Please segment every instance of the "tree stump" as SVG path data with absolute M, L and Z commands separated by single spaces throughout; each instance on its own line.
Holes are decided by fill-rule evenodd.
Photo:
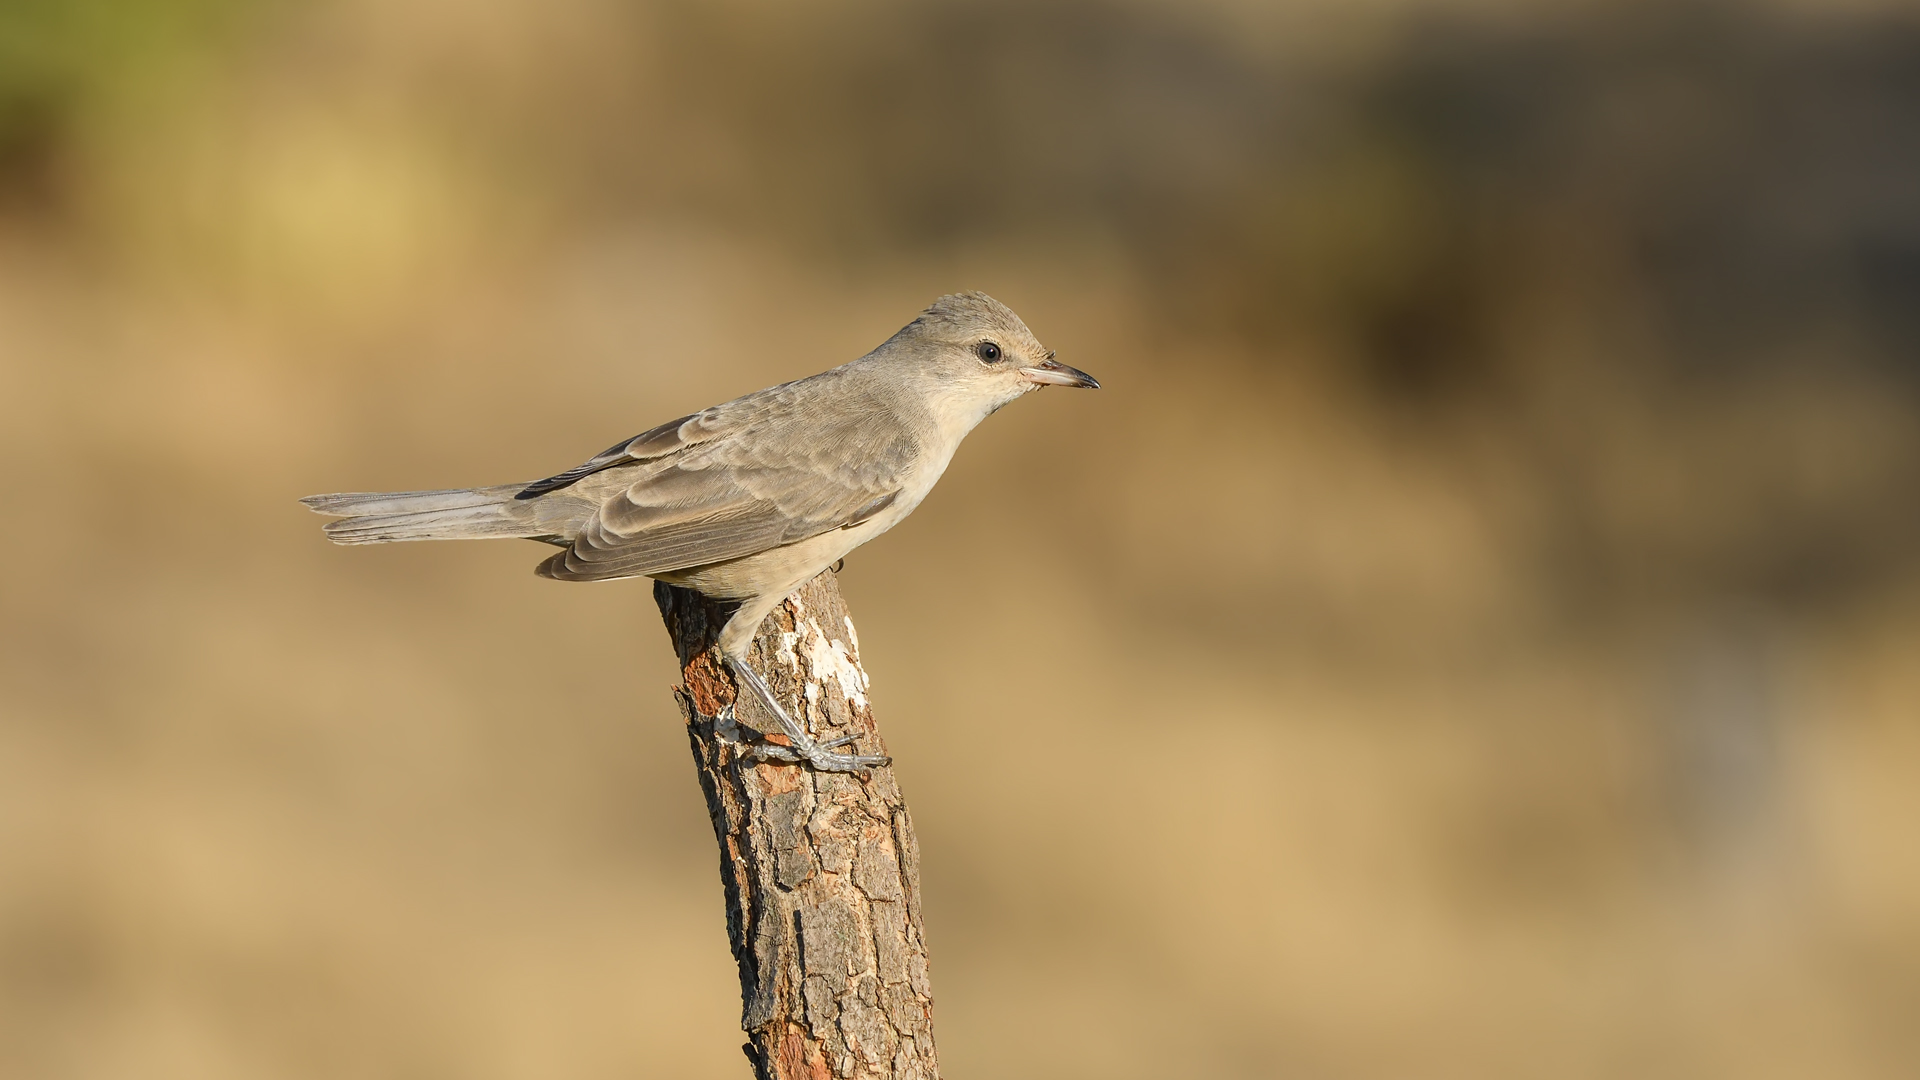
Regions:
M 917 842 L 891 767 L 875 767 L 867 775 L 818 772 L 805 765 L 755 760 L 749 744 L 780 728 L 751 695 L 739 695 L 712 642 L 734 607 L 686 589 L 655 583 L 655 596 L 680 660 L 684 684 L 676 689 L 719 848 L 729 936 L 741 982 L 746 1050 L 759 1080 L 828 1080 L 833 1077 L 938 1080 L 928 962 L 921 918 Z M 751 661 L 791 715 L 819 739 L 859 732 L 858 751 L 885 754 L 870 711 L 855 631 L 832 573 L 823 573 L 790 596 L 766 619 L 753 643 Z M 728 704 L 736 704 L 739 721 L 718 719 Z

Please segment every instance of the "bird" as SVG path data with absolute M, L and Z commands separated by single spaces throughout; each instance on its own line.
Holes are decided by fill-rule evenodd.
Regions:
M 561 548 L 537 566 L 537 575 L 560 581 L 601 581 L 647 577 L 738 604 L 716 638 L 722 662 L 772 716 L 790 745 L 762 741 L 758 755 L 830 772 L 863 772 L 887 757 L 840 751 L 858 736 L 817 742 L 794 720 L 749 662 L 748 650 L 763 620 L 787 595 L 908 516 L 933 489 L 964 437 L 997 409 L 1046 386 L 1100 388 L 1095 377 L 1056 360 L 1012 310 L 981 291 L 942 295 L 889 339 L 855 360 L 812 376 L 774 386 L 653 427 L 555 475 L 532 482 L 449 490 L 323 494 L 300 500 L 317 513 L 337 517 L 323 529 L 332 542 L 349 545 L 425 540 L 521 537 Z

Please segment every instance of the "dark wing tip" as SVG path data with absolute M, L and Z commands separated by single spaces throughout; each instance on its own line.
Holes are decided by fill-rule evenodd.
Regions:
M 566 471 L 528 485 L 513 497 L 517 500 L 527 500 L 570 485 L 596 472 L 660 454 L 678 448 L 678 428 L 697 414 L 690 414 L 613 445 L 582 464 Z
M 528 500 L 568 485 L 574 480 L 565 473 L 532 483 L 514 495 L 514 499 L 518 501 Z
M 517 500 L 529 500 L 544 494 L 567 487 L 596 472 L 624 463 L 624 443 L 582 464 L 566 471 L 529 484 L 513 496 Z

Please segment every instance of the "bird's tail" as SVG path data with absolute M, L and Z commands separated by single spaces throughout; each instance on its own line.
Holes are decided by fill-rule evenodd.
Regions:
M 413 492 L 324 494 L 301 499 L 302 503 L 319 513 L 342 518 L 325 526 L 326 535 L 336 543 L 351 545 L 420 540 L 526 537 L 538 538 L 550 530 L 537 520 L 533 503 L 513 498 L 526 485 L 512 484 L 478 488 Z

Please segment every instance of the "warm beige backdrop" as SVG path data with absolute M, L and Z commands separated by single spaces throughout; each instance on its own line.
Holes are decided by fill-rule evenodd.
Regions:
M 0 15 L 0 1076 L 44 1079 L 740 1077 L 736 994 L 709 831 L 669 692 L 674 667 L 646 585 L 563 586 L 533 578 L 533 544 L 329 548 L 301 494 L 534 479 L 666 418 L 857 356 L 944 290 L 986 288 L 1108 389 L 1025 399 L 980 429 L 925 507 L 844 569 L 880 716 L 921 834 L 941 1052 L 952 1078 L 1901 1078 L 1920 1060 L 1920 329 L 1909 308 L 1920 261 L 1920 29 L 1893 10 L 1486 3 L 687 4 L 20 0 Z

